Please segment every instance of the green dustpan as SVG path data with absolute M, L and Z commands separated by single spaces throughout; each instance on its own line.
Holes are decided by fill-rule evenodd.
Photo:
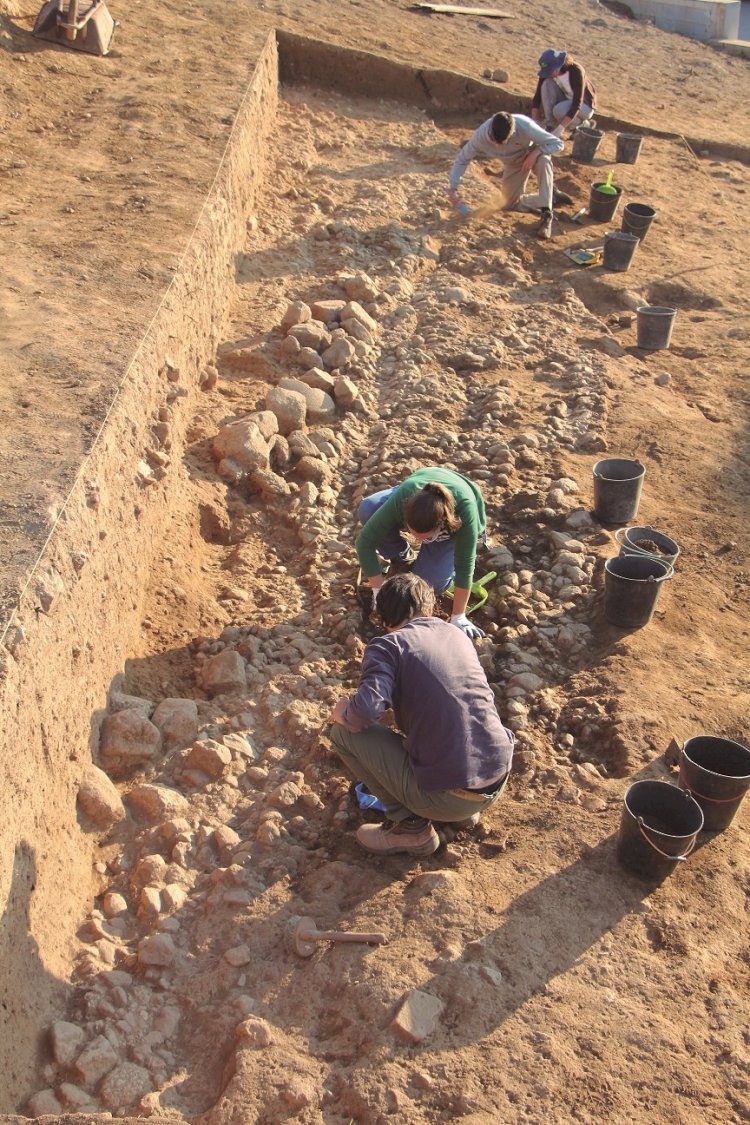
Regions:
M 484 605 L 488 598 L 488 591 L 486 587 L 497 577 L 496 572 L 492 571 L 473 583 L 470 590 L 469 603 L 466 610 L 467 615 L 474 613 Z M 445 595 L 452 598 L 454 594 L 454 583 L 451 583 L 449 587 L 444 591 Z
M 617 195 L 617 188 L 612 186 L 612 180 L 615 172 L 612 169 L 608 174 L 607 179 L 604 183 L 599 185 L 596 190 L 600 193 L 611 195 Z

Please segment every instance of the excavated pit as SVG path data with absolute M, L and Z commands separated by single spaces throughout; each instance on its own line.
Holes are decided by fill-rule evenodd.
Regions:
M 6 783 L 16 795 L 3 828 L 3 852 L 16 856 L 6 881 L 0 984 L 13 1009 L 0 1048 L 6 1111 L 145 1113 L 157 1121 L 379 1121 L 386 1113 L 425 1123 L 488 1110 L 509 1121 L 519 1090 L 501 1105 L 471 1053 L 479 1047 L 485 1066 L 508 1070 L 503 1028 L 533 1057 L 541 1028 L 564 1018 L 551 1007 L 575 985 L 583 1028 L 612 966 L 640 957 L 639 972 L 658 976 L 665 1022 L 692 985 L 691 970 L 654 969 L 637 937 L 616 951 L 610 934 L 643 911 L 644 889 L 615 883 L 611 846 L 625 779 L 650 768 L 695 667 L 676 657 L 672 681 L 639 710 L 625 682 L 626 640 L 601 618 L 601 570 L 612 543 L 588 516 L 591 465 L 613 440 L 634 440 L 636 408 L 662 411 L 651 369 L 621 327 L 596 315 L 625 311 L 625 279 L 613 280 L 601 305 L 578 299 L 574 274 L 529 237 L 534 218 L 515 215 L 463 223 L 447 215 L 442 183 L 465 127 L 434 121 L 441 88 L 449 102 L 468 80 L 381 66 L 363 91 L 361 61 L 342 53 L 336 78 L 344 93 L 279 83 L 276 39 L 260 59 L 214 186 L 174 283 L 135 356 L 100 438 L 86 461 L 7 631 L 3 713 L 15 715 Z M 486 564 L 500 575 L 481 621 L 489 636 L 478 647 L 502 714 L 519 735 L 517 773 L 489 824 L 416 867 L 395 857 L 376 867 L 356 852 L 348 781 L 325 746 L 326 717 L 337 697 L 354 686 L 363 645 L 352 544 L 361 497 L 428 463 L 448 464 L 482 482 L 493 546 Z M 301 966 L 283 945 L 287 923 L 312 905 L 320 927 L 388 931 L 383 949 L 325 948 Z M 290 341 L 287 307 L 295 301 L 319 311 L 317 396 L 278 404 L 270 389 L 304 374 L 309 357 Z M 404 994 L 417 987 L 439 997 L 446 1015 L 421 1054 L 398 1044 L 390 1023 Z M 331 49 L 282 35 L 281 77 L 311 82 L 331 64 Z M 232 426 L 257 413 L 269 460 L 260 466 L 232 437 Z M 120 796 L 103 787 L 75 806 L 91 761 L 107 770 Z M 560 182 L 583 195 L 589 173 L 567 162 Z M 681 168 L 681 150 L 655 140 L 662 169 Z M 499 866 L 545 827 L 553 840 Z M 678 245 L 658 265 L 665 284 L 682 251 Z M 472 204 L 492 189 L 479 176 L 466 189 Z M 743 468 L 725 503 L 742 507 Z M 673 377 L 688 381 L 691 360 L 676 358 Z M 672 406 L 679 425 L 688 427 L 689 404 Z M 667 476 L 661 482 L 674 504 L 679 487 Z M 341 342 L 339 360 L 325 359 L 326 347 Z M 662 658 L 655 641 L 644 674 Z M 346 83 L 373 97 L 354 99 Z

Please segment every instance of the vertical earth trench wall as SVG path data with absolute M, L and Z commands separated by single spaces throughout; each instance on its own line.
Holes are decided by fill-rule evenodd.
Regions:
M 196 408 L 202 368 L 213 359 L 233 287 L 235 254 L 244 246 L 246 217 L 264 177 L 264 142 L 275 120 L 278 101 L 278 54 L 275 36 L 270 36 L 259 56 L 216 175 L 175 276 L 125 373 L 105 422 L 72 487 L 64 509 L 24 589 L 0 649 L 0 769 L 3 797 L 0 845 L 0 1112 L 9 1111 L 30 1093 L 41 1032 L 64 1002 L 73 936 L 91 899 L 92 839 L 79 824 L 75 808 L 78 784 L 97 747 L 99 726 L 112 678 L 121 670 L 140 619 L 141 602 L 155 553 L 161 549 L 171 513 L 187 502 L 183 461 L 185 428 Z M 157 447 L 152 430 L 166 404 L 172 408 L 171 447 L 166 467 L 148 454 Z

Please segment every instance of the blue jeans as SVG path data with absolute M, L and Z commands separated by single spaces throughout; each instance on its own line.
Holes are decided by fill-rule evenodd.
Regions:
M 454 543 L 453 538 L 424 544 L 420 547 L 417 559 L 413 567 L 413 572 L 426 581 L 438 593 L 442 593 L 451 583 L 455 574 Z M 381 491 L 362 499 L 357 514 L 363 527 L 374 514 L 389 498 L 396 489 L 392 488 Z M 394 529 L 393 533 L 376 546 L 383 559 L 392 560 L 403 554 L 409 545 L 398 530 Z

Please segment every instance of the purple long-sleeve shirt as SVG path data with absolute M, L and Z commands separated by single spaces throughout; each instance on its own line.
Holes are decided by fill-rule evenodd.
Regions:
M 461 788 L 479 788 L 509 771 L 512 759 L 512 735 L 504 728 L 497 713 L 494 697 L 472 642 L 456 627 L 436 618 L 419 617 L 396 631 L 370 641 L 365 651 L 358 691 L 349 701 L 343 715 L 344 723 L 358 731 L 376 722 L 389 707 L 393 708 L 417 782 L 427 791 Z

